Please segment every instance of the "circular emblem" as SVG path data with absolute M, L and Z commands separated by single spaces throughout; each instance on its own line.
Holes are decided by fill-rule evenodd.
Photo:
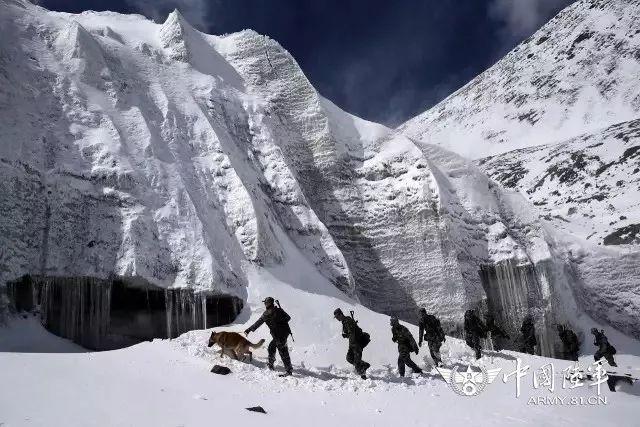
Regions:
M 460 395 L 465 396 L 475 396 L 481 393 L 484 389 L 489 381 L 488 373 L 484 367 L 474 367 L 468 366 L 466 371 L 459 372 L 459 366 L 455 366 L 450 373 L 450 383 L 453 390 Z

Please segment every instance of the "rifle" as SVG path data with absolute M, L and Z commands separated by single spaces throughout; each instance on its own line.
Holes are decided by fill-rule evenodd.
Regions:
M 292 342 L 295 342 L 295 340 L 292 332 L 290 327 L 289 326 L 287 321 L 287 326 L 289 330 L 289 335 L 291 336 Z M 278 308 L 282 310 L 282 308 L 280 304 L 279 300 L 275 300 L 275 302 L 278 307 Z
M 366 347 L 369 344 L 370 340 L 370 334 L 369 334 L 365 332 L 357 325 L 358 323 L 354 316 L 354 311 L 351 310 L 350 313 L 351 318 L 353 319 L 356 325 L 356 331 L 358 338 L 362 346 L 362 348 Z

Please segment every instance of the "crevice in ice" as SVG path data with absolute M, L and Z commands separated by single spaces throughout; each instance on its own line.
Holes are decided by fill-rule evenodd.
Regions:
M 11 309 L 17 311 L 39 311 L 42 324 L 50 332 L 93 350 L 107 350 L 121 348 L 155 338 L 174 338 L 188 330 L 209 328 L 233 322 L 242 309 L 243 301 L 235 296 L 194 291 L 190 288 L 172 289 L 159 288 L 138 278 L 134 281 L 120 278 L 100 279 L 89 277 L 54 277 L 25 275 L 21 279 L 7 283 L 7 293 Z

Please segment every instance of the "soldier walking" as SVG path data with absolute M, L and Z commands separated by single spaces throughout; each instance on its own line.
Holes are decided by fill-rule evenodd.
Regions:
M 569 360 L 578 361 L 579 346 L 580 346 L 578 338 L 576 334 L 572 330 L 568 328 L 563 325 L 559 324 L 557 327 L 558 333 L 563 346 L 563 359 Z
M 405 326 L 401 325 L 396 317 L 392 317 L 390 320 L 392 331 L 392 341 L 398 343 L 398 371 L 400 376 L 404 378 L 405 372 L 405 365 L 410 367 L 414 373 L 422 373 L 422 369 L 417 366 L 410 358 L 410 353 L 414 352 L 418 355 L 419 349 L 414 338 L 410 332 Z
M 290 317 L 280 306 L 276 307 L 273 297 L 267 297 L 263 302 L 265 305 L 266 310 L 255 323 L 244 331 L 247 336 L 254 331 L 264 323 L 266 323 L 273 339 L 268 346 L 268 368 L 274 371 L 275 355 L 277 350 L 285 368 L 286 376 L 292 375 L 292 366 L 287 345 L 288 336 L 292 334 L 289 325 Z
M 481 359 L 481 345 L 480 341 L 482 338 L 486 338 L 486 327 L 474 310 L 470 309 L 465 312 L 464 326 L 465 336 L 465 340 L 468 346 L 474 349 L 476 359 Z
M 440 349 L 442 344 L 446 339 L 439 319 L 433 315 L 427 313 L 425 308 L 421 308 L 419 314 L 419 346 L 420 348 L 424 339 L 428 344 L 431 357 L 436 367 L 443 364 L 440 353 Z
M 535 334 L 535 328 L 533 319 L 531 315 L 529 315 L 524 318 L 521 328 L 522 338 L 523 339 L 522 352 L 530 354 L 534 354 L 535 350 L 535 346 L 537 345 L 537 340 Z
M 371 365 L 367 362 L 362 360 L 363 349 L 368 345 L 370 338 L 369 334 L 362 331 L 353 316 L 353 311 L 350 317 L 345 316 L 343 312 L 339 308 L 334 311 L 334 317 L 342 323 L 342 336 L 348 339 L 349 343 L 348 351 L 346 357 L 347 362 L 353 365 L 356 371 L 361 377 L 362 379 L 366 379 L 366 371 Z
M 607 338 L 604 333 L 604 330 L 599 331 L 595 328 L 591 328 L 591 332 L 594 336 L 594 344 L 599 348 L 594 355 L 595 362 L 604 357 L 610 366 L 617 367 L 613 356 L 616 352 L 616 349 L 609 342 Z

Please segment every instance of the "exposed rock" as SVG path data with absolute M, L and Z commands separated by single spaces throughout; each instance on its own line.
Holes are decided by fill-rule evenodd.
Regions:
M 227 367 L 219 365 L 214 365 L 211 370 L 210 372 L 220 375 L 227 375 L 231 373 L 231 370 Z M 251 410 L 252 409 L 247 408 L 247 409 Z

